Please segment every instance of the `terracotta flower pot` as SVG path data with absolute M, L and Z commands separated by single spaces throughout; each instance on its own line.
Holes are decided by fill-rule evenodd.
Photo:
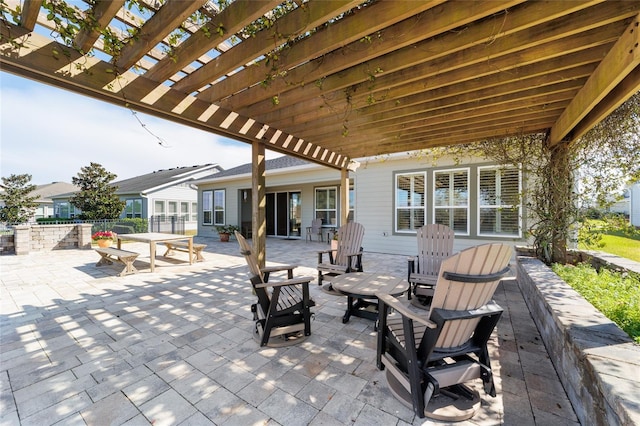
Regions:
M 97 243 L 99 247 L 104 248 L 111 247 L 112 243 L 113 245 L 113 240 L 109 239 L 100 239 L 102 240 L 97 240 Z

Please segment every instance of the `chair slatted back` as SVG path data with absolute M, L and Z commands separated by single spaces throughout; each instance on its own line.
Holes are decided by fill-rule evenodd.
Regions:
M 241 252 L 244 256 L 251 273 L 254 276 L 258 276 L 262 278 L 262 274 L 256 258 L 254 254 L 251 246 L 242 235 L 242 234 L 235 230 L 235 236 L 239 244 Z
M 264 275 L 258 264 L 256 257 L 251 246 L 239 232 L 235 230 L 235 235 L 240 247 L 241 252 L 244 256 L 253 278 L 251 279 L 255 292 L 264 311 L 266 313 L 272 296 L 272 290 L 265 288 L 255 288 L 255 284 L 265 283 Z M 285 286 L 279 289 L 280 293 L 278 300 L 278 309 L 282 310 L 290 308 L 299 303 L 302 299 L 302 291 L 297 287 L 291 287 Z
M 362 246 L 362 242 L 364 234 L 364 227 L 362 224 L 354 222 L 350 222 L 340 227 L 337 234 L 338 242 L 335 264 L 342 265 L 346 265 L 348 261 L 348 254 L 353 254 L 359 252 Z
M 420 274 L 436 276 L 439 272 L 442 261 L 453 254 L 453 249 L 455 233 L 452 229 L 447 226 L 439 224 L 428 224 L 418 229 L 417 234 L 418 255 L 417 256 L 418 263 L 416 272 Z
M 448 274 L 456 274 L 478 276 L 497 274 L 507 268 L 512 255 L 513 248 L 509 245 L 496 243 L 482 245 L 466 249 L 442 262 L 429 314 L 430 317 L 432 309 L 439 308 L 449 310 L 472 310 L 482 307 L 490 301 L 500 281 L 500 276 L 492 280 L 481 282 L 475 282 L 471 279 L 463 281 L 461 277 L 452 277 Z M 454 348 L 463 344 L 469 340 L 480 318 L 447 321 L 436 343 L 436 348 Z
M 316 235 L 320 234 L 322 227 L 322 220 L 321 218 L 317 218 L 312 220 L 311 229 L 312 234 Z

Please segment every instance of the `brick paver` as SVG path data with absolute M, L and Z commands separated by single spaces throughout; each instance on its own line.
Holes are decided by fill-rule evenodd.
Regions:
M 439 424 L 415 417 L 411 409 L 398 402 L 389 392 L 383 373 L 375 368 L 376 335 L 373 322 L 358 317 L 343 325 L 344 299 L 323 293 L 314 282 L 310 288 L 316 304 L 311 337 L 298 345 L 282 348 L 260 348 L 253 338 L 251 304 L 255 302 L 247 278 L 247 268 L 235 242 L 225 243 L 197 237 L 194 241 L 206 244 L 205 261 L 190 266 L 179 254 L 170 260 L 158 256 L 155 273 L 149 273 L 147 245 L 131 243 L 124 248 L 142 253 L 135 264 L 141 273 L 119 278 L 119 267 L 95 267 L 99 255 L 90 250 L 63 250 L 19 256 L 0 256 L 1 289 L 0 425 L 97 424 L 237 425 L 256 424 L 306 425 Z M 514 279 L 501 284 L 495 298 L 506 309 L 490 344 L 498 395 L 495 399 L 484 395 L 481 411 L 465 425 L 571 425 L 578 424 Z M 267 260 L 299 265 L 295 275 L 315 276 L 316 250 L 327 248 L 325 243 L 267 239 Z M 401 275 L 406 273 L 406 257 L 366 252 L 364 270 L 381 270 Z

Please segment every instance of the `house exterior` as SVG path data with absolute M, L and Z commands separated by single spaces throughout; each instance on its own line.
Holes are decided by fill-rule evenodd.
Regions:
M 37 206 L 30 221 L 34 221 L 37 219 L 55 217 L 54 208 L 54 203 L 53 198 L 61 194 L 66 194 L 78 190 L 78 187 L 72 184 L 64 182 L 54 182 L 47 184 L 37 185 L 35 190 L 28 195 L 37 197 L 36 202 Z M 0 205 L 4 206 L 4 201 L 0 201 Z
M 629 200 L 629 217 L 631 225 L 638 227 L 640 227 L 640 183 L 635 183 L 628 188 Z
M 185 219 L 185 229 L 196 230 L 198 210 L 197 203 L 197 191 L 192 182 L 197 179 L 218 173 L 223 170 L 219 165 L 213 164 L 187 166 L 161 170 L 111 183 L 119 189 L 115 192 L 126 204 L 120 218 L 142 218 L 151 219 L 152 216 L 162 220 L 173 217 L 181 217 Z M 68 193 L 54 198 L 55 217 L 72 218 L 81 213 L 68 201 L 74 193 Z
M 526 215 L 521 194 L 524 182 L 521 170 L 518 166 L 502 167 L 477 159 L 460 166 L 452 159 L 439 159 L 437 165 L 432 164 L 431 158 L 423 158 L 415 154 L 403 154 L 358 160 L 362 165 L 349 175 L 350 183 L 349 207 L 339 205 L 340 171 L 286 156 L 266 161 L 267 225 L 267 236 L 289 238 L 304 238 L 313 218 L 320 217 L 327 231 L 340 226 L 340 213 L 343 208 L 349 208 L 349 217 L 365 226 L 364 247 L 366 251 L 411 255 L 416 251 L 415 230 L 426 223 L 443 223 L 453 228 L 456 234 L 456 250 L 475 245 L 495 241 L 506 241 L 515 244 L 525 242 Z M 216 236 L 215 226 L 224 224 L 239 225 L 245 235 L 250 234 L 251 218 L 251 164 L 246 164 L 197 181 L 200 213 L 198 236 Z

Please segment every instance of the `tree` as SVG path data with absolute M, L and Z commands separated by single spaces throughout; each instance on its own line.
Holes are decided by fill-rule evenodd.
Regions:
M 2 183 L 0 187 L 5 191 L 0 194 L 0 199 L 4 201 L 4 206 L 0 208 L 0 221 L 10 223 L 22 223 L 26 222 L 32 217 L 37 206 L 35 200 L 39 197 L 28 195 L 36 189 L 36 185 L 30 183 L 32 176 L 28 174 L 23 174 L 17 175 L 13 174 L 8 177 L 2 177 Z
M 88 167 L 82 167 L 77 176 L 72 178 L 72 183 L 78 186 L 80 189 L 79 193 L 70 199 L 71 203 L 82 211 L 79 217 L 82 219 L 97 220 L 102 219 L 118 219 L 125 206 L 125 202 L 120 200 L 115 193 L 119 187 L 108 184 L 117 176 L 109 172 L 100 164 L 91 162 Z

